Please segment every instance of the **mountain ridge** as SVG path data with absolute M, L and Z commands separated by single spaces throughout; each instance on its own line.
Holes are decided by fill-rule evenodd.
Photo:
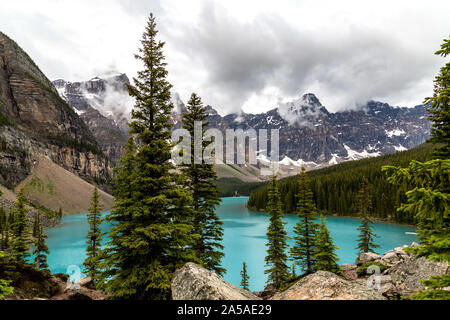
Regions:
M 86 124 L 58 94 L 57 90 L 25 51 L 14 41 L 0 31 L 0 115 L 5 119 L 0 126 L 0 183 L 10 188 L 14 188 L 29 175 L 34 164 L 37 156 L 45 156 L 55 163 L 85 180 L 103 185 L 107 184 L 111 174 L 110 160 L 101 152 L 96 140 Z
M 411 108 L 390 106 L 386 103 L 371 100 L 359 110 L 329 112 L 314 93 L 307 93 L 292 101 L 280 104 L 277 108 L 257 114 L 243 112 L 221 115 L 210 105 L 206 105 L 210 127 L 219 129 L 225 134 L 226 129 L 261 130 L 280 129 L 280 153 L 279 163 L 285 170 L 280 177 L 297 174 L 303 165 L 310 170 L 332 165 L 347 161 L 389 154 L 413 148 L 429 139 L 430 123 L 427 118 L 424 106 L 419 105 Z M 108 93 L 105 84 L 113 82 L 118 93 L 128 95 L 126 91 L 121 88 L 120 83 L 126 84 L 130 81 L 124 73 L 112 78 L 96 78 L 78 83 L 74 86 L 64 80 L 57 80 L 53 82 L 60 93 L 86 122 L 106 153 L 116 162 L 124 151 L 126 132 L 119 127 L 115 119 L 120 118 L 124 127 L 129 117 L 123 112 L 124 106 L 116 108 L 120 111 L 118 116 L 103 106 L 95 108 L 95 104 L 105 100 Z M 172 98 L 174 106 L 171 120 L 175 129 L 182 127 L 182 116 L 186 111 L 185 104 L 177 93 L 173 93 Z M 103 137 L 107 131 L 121 136 L 121 140 L 112 143 Z M 254 168 L 259 169 L 267 163 L 266 158 L 260 155 Z M 79 90 L 88 87 L 101 88 L 97 91 Z M 258 181 L 261 177 L 244 178 L 248 181 Z M 96 109 L 99 113 L 89 113 L 90 108 Z M 268 153 L 270 153 L 270 136 Z M 98 130 L 99 126 L 106 131 Z M 108 125 L 107 121 L 115 121 Z M 93 100 L 97 102 L 89 104 Z M 231 177 L 228 173 L 225 177 Z

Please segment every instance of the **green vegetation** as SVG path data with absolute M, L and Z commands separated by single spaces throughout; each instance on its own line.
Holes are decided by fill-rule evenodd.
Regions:
M 94 284 L 98 283 L 100 276 L 100 263 L 101 243 L 103 235 L 101 231 L 100 226 L 102 222 L 101 214 L 102 206 L 99 201 L 99 196 L 97 187 L 95 187 L 91 201 L 91 205 L 87 217 L 89 225 L 89 230 L 87 236 L 86 258 L 83 264 L 85 268 L 85 272 L 92 280 Z
M 266 183 L 256 182 L 245 182 L 237 178 L 221 178 L 216 181 L 216 183 L 219 189 L 219 196 L 222 197 L 245 196 L 249 196 L 253 192 L 267 185 Z
M 39 218 L 39 214 L 35 214 L 35 218 L 33 231 L 33 235 L 35 239 L 34 242 L 34 249 L 33 253 L 35 257 L 34 259 L 36 270 L 43 270 L 48 268 L 47 259 L 47 255 L 49 254 L 49 250 L 46 244 L 45 240 L 47 236 L 43 231 Z
M 266 266 L 265 274 L 268 274 L 268 283 L 272 283 L 276 289 L 282 288 L 284 284 L 288 279 L 289 275 L 287 263 L 288 258 L 286 252 L 288 247 L 287 240 L 288 238 L 287 233 L 284 228 L 284 223 L 282 220 L 283 215 L 280 194 L 277 185 L 277 181 L 275 176 L 273 176 L 269 189 L 269 197 L 267 211 L 270 216 L 270 223 L 268 227 L 267 235 L 268 241 L 266 245 L 267 247 L 267 254 L 265 258 Z
M 36 297 L 48 299 L 57 293 L 60 287 L 54 283 L 51 273 L 47 270 L 36 270 L 34 265 L 30 264 L 23 264 L 15 262 L 7 253 L 5 257 L 0 257 L 0 278 L 5 280 L 10 284 L 7 286 L 14 288 L 14 292 L 12 294 L 15 299 L 36 299 Z
M 357 242 L 358 243 L 357 247 L 360 253 L 375 252 L 374 249 L 379 247 L 374 240 L 377 236 L 372 230 L 373 228 L 373 222 L 370 218 L 372 207 L 370 194 L 370 190 L 367 179 L 363 177 L 360 190 L 357 195 L 358 211 L 358 215 L 360 218 L 360 226 L 357 228 L 360 232 Z
M 336 252 L 339 248 L 335 245 L 327 226 L 326 220 L 322 217 L 320 222 L 318 228 L 315 241 L 315 250 L 314 257 L 317 271 L 321 270 L 326 271 L 332 272 L 336 274 L 341 276 L 343 275 L 342 270 L 338 263 L 339 259 Z M 295 268 L 293 271 L 293 275 L 295 278 Z
M 10 228 L 11 219 L 10 221 L 11 216 L 8 217 L 4 208 L 2 204 L 0 207 L 0 251 L 4 251 L 8 249 L 10 244 L 9 238 L 10 236 L 10 232 L 11 226 Z
M 435 79 L 435 96 L 426 100 L 432 104 L 428 111 L 433 122 L 433 127 L 430 141 L 438 145 L 434 154 L 437 159 L 427 162 L 411 161 L 407 168 L 391 166 L 384 167 L 383 171 L 387 174 L 389 182 L 396 186 L 401 185 L 407 185 L 406 199 L 398 209 L 399 214 L 413 216 L 417 222 L 420 246 L 416 248 L 409 248 L 409 251 L 435 261 L 450 262 L 450 158 L 449 138 L 450 118 L 450 62 L 441 69 L 440 75 Z M 450 291 L 443 289 L 450 285 L 450 278 L 447 274 L 439 277 L 435 277 L 423 282 L 427 289 L 412 296 L 413 299 L 441 299 L 450 300 Z M 450 38 L 443 43 L 437 54 L 445 57 L 450 54 Z
M 10 286 L 10 285 L 12 281 L 11 281 L 0 279 L 0 299 L 1 299 L 5 296 L 12 294 L 14 291 L 13 287 Z M 0 259 L 2 259 L 5 257 L 5 253 L 0 251 Z
M 311 190 L 309 177 L 307 176 L 304 166 L 298 180 L 298 192 L 296 196 L 297 200 L 296 214 L 300 219 L 294 228 L 295 238 L 294 236 L 295 243 L 291 250 L 291 257 L 295 264 L 299 266 L 306 274 L 310 274 L 316 271 L 316 262 L 315 258 L 316 242 L 316 236 L 318 228 L 318 224 L 315 221 L 317 214 L 317 210 L 313 201 L 313 194 Z
M 224 255 L 222 251 L 224 247 L 221 243 L 223 238 L 223 223 L 218 217 L 215 212 L 216 207 L 220 204 L 219 192 L 216 184 L 217 176 L 213 164 L 206 163 L 204 159 L 198 160 L 195 156 L 195 123 L 200 121 L 201 125 L 202 145 L 198 147 L 203 156 L 206 149 L 212 142 L 205 141 L 205 132 L 210 122 L 205 121 L 208 115 L 199 96 L 193 93 L 186 107 L 187 111 L 183 117 L 183 128 L 189 132 L 191 139 L 189 144 L 191 152 L 190 155 L 190 164 L 181 164 L 181 170 L 188 180 L 185 183 L 192 196 L 193 212 L 193 233 L 201 236 L 195 240 L 193 249 L 205 268 L 216 273 L 220 276 L 224 274 L 226 270 L 221 265 L 221 261 Z
M 431 105 L 427 110 L 429 114 L 429 118 L 433 123 L 431 131 L 431 135 L 430 142 L 434 143 L 439 145 L 435 151 L 434 155 L 439 159 L 450 159 L 450 61 L 441 68 L 439 75 L 435 78 L 435 93 L 433 97 L 426 98 L 424 103 Z M 450 53 L 450 39 L 444 39 L 444 43 L 441 45 L 441 49 L 436 52 L 435 54 L 446 58 Z
M 359 267 L 356 271 L 359 276 L 364 276 L 368 275 L 367 271 L 370 267 L 374 266 L 379 268 L 381 273 L 382 272 L 385 271 L 388 267 L 380 262 L 378 261 L 372 261 L 364 263 L 361 267 Z
M 70 278 L 71 277 L 67 274 L 63 273 L 54 273 L 56 274 L 52 274 L 56 277 L 60 279 L 65 282 L 67 282 Z
M 30 256 L 29 249 L 30 240 L 29 236 L 30 236 L 28 227 L 27 222 L 27 211 L 25 207 L 25 198 L 23 192 L 23 188 L 18 192 L 17 198 L 13 212 L 12 232 L 13 238 L 11 248 L 11 253 L 13 258 L 15 262 L 19 263 L 24 264 L 29 256 Z
M 80 151 L 89 151 L 96 155 L 103 156 L 104 156 L 104 154 L 102 150 L 96 145 L 91 144 L 86 142 L 80 142 L 76 140 L 69 138 L 61 136 L 47 136 L 46 139 L 56 144 L 73 148 Z
M 249 280 L 250 278 L 247 272 L 247 267 L 246 262 L 243 262 L 243 267 L 241 273 L 240 272 L 241 277 L 241 281 L 240 285 L 243 289 L 248 291 L 249 289 Z
M 414 216 L 399 214 L 396 209 L 406 198 L 406 187 L 401 185 L 391 185 L 380 169 L 385 165 L 406 166 L 411 160 L 426 161 L 431 160 L 434 147 L 430 144 L 424 144 L 411 150 L 391 155 L 387 155 L 376 158 L 364 159 L 357 161 L 347 162 L 334 166 L 306 173 L 311 180 L 314 202 L 318 210 L 330 215 L 349 216 L 358 216 L 357 197 L 362 179 L 366 177 L 371 187 L 371 201 L 373 209 L 371 218 L 386 219 L 390 217 L 393 221 L 401 223 L 414 223 Z M 282 198 L 283 212 L 290 213 L 295 213 L 295 208 L 296 201 L 295 196 L 298 192 L 297 177 L 290 177 L 280 181 L 279 186 Z M 267 187 L 252 192 L 248 203 L 249 207 L 256 210 L 264 210 L 267 204 Z
M 50 209 L 46 207 L 31 201 L 26 199 L 24 199 L 25 204 L 43 213 L 49 218 L 57 218 L 59 217 L 59 213 Z
M 135 86 L 128 85 L 129 94 L 137 100 L 132 113 L 133 121 L 130 125 L 130 137 L 126 153 L 117 169 L 114 183 L 115 191 L 115 209 L 106 217 L 113 225 L 109 234 L 110 240 L 105 251 L 102 279 L 106 282 L 103 288 L 111 294 L 113 299 L 155 300 L 165 300 L 171 297 L 171 283 L 174 272 L 188 262 L 200 262 L 193 249 L 194 242 L 198 237 L 192 234 L 193 228 L 192 199 L 191 192 L 184 185 L 185 179 L 175 169 L 171 161 L 171 151 L 174 145 L 171 141 L 171 125 L 169 121 L 173 107 L 170 94 L 171 86 L 167 80 L 167 72 L 163 51 L 164 43 L 157 40 L 157 31 L 154 17 L 151 13 L 141 41 L 142 46 L 136 56 L 144 65 L 144 70 L 140 71 L 134 82 Z M 134 136 L 139 142 L 138 147 L 133 143 Z

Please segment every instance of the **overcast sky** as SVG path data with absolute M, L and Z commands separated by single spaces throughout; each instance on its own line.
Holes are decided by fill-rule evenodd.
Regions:
M 202 96 L 204 102 L 217 108 L 222 114 L 242 110 L 255 113 L 275 108 L 279 102 L 297 98 L 304 93 L 313 92 L 330 111 L 349 109 L 370 99 L 374 99 L 400 106 L 412 106 L 422 103 L 423 98 L 431 94 L 434 77 L 446 60 L 433 54 L 450 32 L 450 1 L 403 1 L 269 0 L 229 0 L 225 1 L 201 0 L 16 0 L 0 2 L 0 29 L 14 39 L 28 52 L 51 80 L 62 78 L 69 81 L 78 81 L 113 72 L 127 73 L 131 78 L 141 66 L 134 58 L 149 12 L 156 15 L 161 40 L 166 41 L 165 53 L 169 71 L 169 80 L 185 102 L 193 90 Z

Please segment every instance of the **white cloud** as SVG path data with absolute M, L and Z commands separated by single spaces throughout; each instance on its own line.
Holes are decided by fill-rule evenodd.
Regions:
M 16 0 L 0 3 L 0 30 L 11 36 L 28 52 L 51 79 L 63 78 L 69 81 L 86 80 L 109 71 L 125 72 L 132 78 L 141 65 L 134 59 L 149 11 L 153 11 L 156 16 L 161 39 L 167 42 L 165 51 L 169 70 L 169 79 L 185 101 L 193 90 L 199 93 L 206 104 L 211 104 L 223 113 L 242 109 L 246 112 L 262 112 L 275 107 L 278 101 L 298 98 L 303 93 L 314 92 L 330 111 L 351 107 L 368 99 L 375 99 L 395 105 L 413 106 L 422 102 L 423 98 L 431 93 L 433 78 L 444 63 L 443 59 L 433 55 L 450 30 L 449 1 L 374 1 L 290 0 L 268 1 L 232 0 L 224 1 L 192 0 L 188 1 L 178 0 L 150 1 L 142 0 L 82 0 L 72 1 L 50 0 Z

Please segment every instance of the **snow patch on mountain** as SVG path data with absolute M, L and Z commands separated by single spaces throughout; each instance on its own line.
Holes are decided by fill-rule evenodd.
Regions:
M 346 150 L 348 155 L 347 158 L 350 160 L 358 160 L 366 158 L 375 157 L 379 156 L 382 154 L 379 152 L 375 152 L 369 153 L 368 151 L 364 150 L 362 152 L 358 152 L 354 150 L 353 150 L 345 144 L 343 145 Z
M 394 130 L 386 130 L 386 135 L 391 138 L 395 136 L 402 136 L 406 135 L 406 132 L 402 129 L 396 129 Z
M 394 147 L 397 152 L 407 151 L 408 149 L 401 145 L 397 146 Z

